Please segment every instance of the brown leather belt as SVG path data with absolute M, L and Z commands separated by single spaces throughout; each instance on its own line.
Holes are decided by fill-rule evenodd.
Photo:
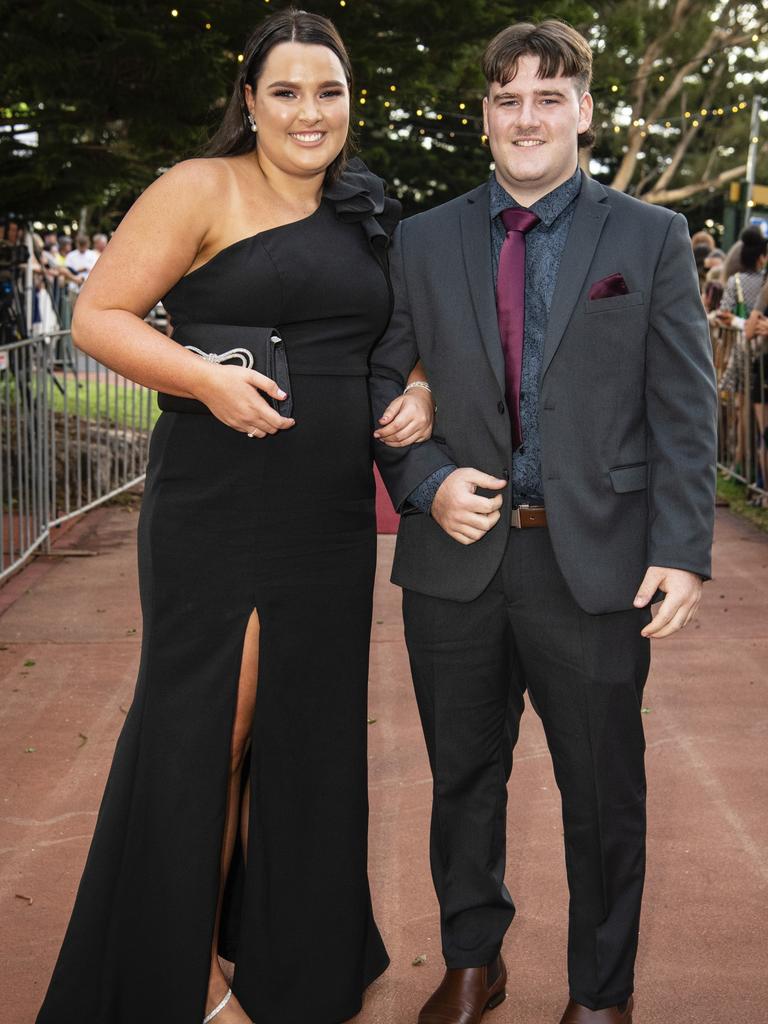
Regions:
M 511 519 L 510 524 L 512 528 L 523 529 L 538 527 L 547 527 L 546 509 L 542 506 L 521 505 L 511 508 Z

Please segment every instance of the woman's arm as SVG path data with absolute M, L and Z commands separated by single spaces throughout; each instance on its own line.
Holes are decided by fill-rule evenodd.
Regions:
M 257 388 L 277 397 L 278 386 L 261 374 L 243 368 L 208 363 L 144 323 L 144 317 L 190 267 L 204 244 L 209 225 L 215 222 L 222 192 L 219 173 L 212 160 L 193 160 L 182 163 L 155 181 L 130 209 L 88 277 L 75 306 L 72 335 L 77 346 L 123 376 L 148 387 L 184 397 L 196 398 L 208 406 L 214 415 L 232 428 L 262 436 L 294 424 L 278 415 L 261 396 Z

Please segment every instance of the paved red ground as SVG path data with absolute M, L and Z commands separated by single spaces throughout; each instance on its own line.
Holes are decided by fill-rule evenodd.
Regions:
M 717 523 L 716 582 L 708 584 L 699 626 L 676 639 L 656 643 L 652 676 L 646 694 L 651 826 L 648 881 L 638 973 L 637 1024 L 762 1024 L 768 1017 L 768 818 L 766 810 L 768 672 L 768 538 L 722 512 Z M 93 556 L 41 559 L 1 591 L 0 642 L 0 961 L 3 965 L 0 1018 L 10 1024 L 31 1024 L 55 958 L 86 851 L 114 742 L 131 697 L 139 650 L 140 621 L 135 578 L 135 508 L 112 508 L 93 513 L 66 538 L 70 547 Z M 394 961 L 388 973 L 372 987 L 356 1024 L 410 1024 L 441 975 L 437 912 L 428 872 L 427 840 L 430 781 L 403 648 L 398 592 L 387 580 L 394 538 L 382 538 L 373 641 L 370 709 L 371 873 L 377 915 Z M 556 1024 L 566 996 L 565 959 L 566 902 L 558 800 L 543 735 L 534 712 L 527 711 L 517 754 L 510 801 L 508 882 L 520 910 L 504 947 L 510 970 L 509 1001 L 486 1017 L 490 1024 Z

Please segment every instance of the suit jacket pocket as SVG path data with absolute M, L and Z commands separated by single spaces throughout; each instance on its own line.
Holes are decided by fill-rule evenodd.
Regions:
M 640 306 L 644 304 L 644 294 L 641 290 L 630 293 L 585 301 L 585 311 L 590 314 L 625 308 L 625 307 Z
M 625 493 L 643 490 L 647 488 L 647 462 L 631 465 L 618 467 L 608 470 L 613 488 L 616 493 Z

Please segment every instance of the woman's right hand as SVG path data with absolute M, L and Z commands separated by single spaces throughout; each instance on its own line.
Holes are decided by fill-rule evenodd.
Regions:
M 281 416 L 262 396 L 261 392 L 279 400 L 287 397 L 275 381 L 256 371 L 237 366 L 210 364 L 201 384 L 196 390 L 195 397 L 209 408 L 214 416 L 231 428 L 260 438 L 295 426 L 295 419 Z

